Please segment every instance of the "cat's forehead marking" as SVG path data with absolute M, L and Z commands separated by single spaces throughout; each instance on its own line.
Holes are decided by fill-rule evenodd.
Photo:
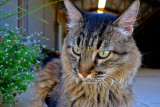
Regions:
M 77 45 L 80 45 L 88 47 L 89 46 L 93 46 L 91 47 L 95 46 L 95 44 L 99 45 L 95 47 L 100 48 L 102 40 L 100 42 L 98 39 L 103 36 L 105 31 L 106 31 L 106 29 L 109 25 L 110 24 L 116 19 L 116 16 L 113 16 L 112 14 L 112 16 L 104 14 L 100 15 L 102 14 L 97 14 L 99 15 L 95 14 L 89 13 L 87 15 L 81 23 L 81 25 L 78 30 L 79 30 L 79 36 L 81 36 L 77 38 Z
M 94 35 L 90 36 L 85 35 L 87 36 L 82 36 L 78 37 L 78 40 L 77 44 L 81 44 L 78 46 L 87 47 L 94 47 L 95 45 L 96 43 L 97 45 L 98 38 L 99 37 L 95 35 L 94 37 Z
M 100 48 L 102 44 L 102 40 L 99 40 L 97 45 L 97 49 L 99 49 Z
M 104 41 L 107 42 L 111 40 L 112 37 L 110 37 L 111 33 L 113 33 L 111 23 L 117 18 L 114 16 L 109 16 L 105 14 L 102 15 L 98 14 L 99 15 L 95 14 L 90 13 L 92 14 L 88 14 L 81 23 L 79 23 L 77 27 L 74 28 L 72 32 L 73 32 L 71 37 L 68 42 L 73 46 L 77 46 L 81 48 L 87 47 L 91 47 L 95 49 L 99 49 L 104 47 L 105 48 L 107 47 L 106 43 L 104 45 Z M 71 42 L 73 43 L 70 43 Z

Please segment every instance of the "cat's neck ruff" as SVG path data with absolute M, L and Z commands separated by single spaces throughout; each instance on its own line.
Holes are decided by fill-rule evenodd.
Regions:
M 75 78 L 73 74 L 72 76 L 68 76 L 68 78 L 64 79 L 62 85 L 63 83 L 63 87 L 61 91 L 61 95 L 64 97 L 60 97 L 60 102 L 64 102 L 60 104 L 59 103 L 59 107 L 65 105 L 66 105 L 69 107 L 80 107 L 82 103 L 86 107 L 108 107 L 106 106 L 113 107 L 123 107 L 128 106 L 126 101 L 131 101 L 128 99 L 132 99 L 131 95 L 130 90 L 121 90 L 117 89 L 120 88 L 113 85 L 106 85 L 109 84 L 106 80 L 102 80 L 101 82 L 92 82 L 94 83 L 88 82 L 88 83 L 81 80 L 76 77 Z M 126 92 L 130 93 L 130 97 L 127 93 Z

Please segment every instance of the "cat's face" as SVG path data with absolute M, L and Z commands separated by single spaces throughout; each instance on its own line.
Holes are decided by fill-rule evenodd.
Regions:
M 121 17 L 117 19 L 117 17 L 113 15 L 99 14 L 83 13 L 83 16 L 81 13 L 79 17 L 73 15 L 75 11 L 73 13 L 72 10 L 67 10 L 72 12 L 68 13 L 74 16 L 70 17 L 71 21 L 68 25 L 69 29 L 69 30 L 68 34 L 65 40 L 64 45 L 65 49 L 62 51 L 66 54 L 65 58 L 68 59 L 64 61 L 64 65 L 70 64 L 72 71 L 70 72 L 74 72 L 76 77 L 80 79 L 84 82 L 97 82 L 97 81 L 105 79 L 110 76 L 110 77 L 114 75 L 119 76 L 124 75 L 130 75 L 134 76 L 135 72 L 140 64 L 140 54 L 131 35 L 133 30 L 133 20 L 131 20 L 132 22 L 131 23 L 120 21 L 125 17 Z M 120 79 L 124 79 L 124 77 L 123 76 L 119 78 L 119 81 L 121 81 Z M 116 25 L 116 23 L 118 24 L 120 25 Z M 119 26 L 124 26 L 124 29 L 123 27 Z M 71 18 L 76 17 L 73 19 Z M 68 63 L 66 62 L 69 61 Z
M 136 47 L 134 42 L 132 38 L 130 36 L 126 38 L 126 37 L 121 36 L 123 35 L 118 31 L 116 29 L 113 25 L 108 25 L 108 26 L 101 24 L 102 22 L 91 28 L 95 31 L 90 32 L 91 29 L 89 28 L 93 22 L 88 22 L 88 24 L 85 23 L 87 22 L 81 22 L 70 29 L 66 42 L 67 49 L 66 51 L 69 59 L 72 65 L 74 71 L 78 76 L 80 78 L 84 80 L 97 80 L 102 79 L 107 77 L 107 74 L 109 74 L 113 72 L 125 63 L 126 63 L 130 60 L 129 57 L 132 52 L 130 51 Z M 98 20 L 100 19 L 95 19 Z

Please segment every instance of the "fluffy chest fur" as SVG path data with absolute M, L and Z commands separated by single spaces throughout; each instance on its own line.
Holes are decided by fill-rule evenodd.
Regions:
M 61 83 L 62 87 L 59 89 L 57 89 L 59 94 L 59 97 L 57 103 L 57 107 L 66 107 L 64 106 L 71 107 L 130 107 L 133 102 L 133 95 L 130 89 L 119 89 L 121 88 L 117 84 L 110 82 L 109 82 L 106 80 L 98 81 L 94 83 L 89 83 L 91 82 L 85 83 L 81 80 L 77 80 L 74 76 L 74 73 L 73 76 L 67 76 L 66 79 L 65 78 L 62 84 Z

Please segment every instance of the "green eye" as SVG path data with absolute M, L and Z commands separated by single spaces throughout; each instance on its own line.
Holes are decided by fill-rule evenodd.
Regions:
M 105 58 L 109 56 L 110 52 L 108 51 L 102 51 L 98 53 L 98 56 L 101 58 Z
M 77 55 L 80 55 L 81 53 L 81 51 L 80 50 L 76 48 L 72 48 L 73 52 Z

